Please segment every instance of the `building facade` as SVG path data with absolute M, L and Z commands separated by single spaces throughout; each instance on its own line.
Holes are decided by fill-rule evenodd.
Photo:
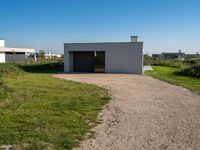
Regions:
M 5 41 L 4 39 L 0 39 L 0 63 L 25 63 L 25 57 L 26 53 L 34 53 L 35 51 L 35 49 L 23 48 L 11 48 L 5 47 Z
M 138 42 L 138 37 L 134 36 L 132 36 L 130 42 L 116 42 L 94 43 L 65 43 L 64 46 L 64 70 L 66 73 L 69 72 L 95 72 L 116 73 L 131 73 L 142 74 L 143 72 L 143 42 Z

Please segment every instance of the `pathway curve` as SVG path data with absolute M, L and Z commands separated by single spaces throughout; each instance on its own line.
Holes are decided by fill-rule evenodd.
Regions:
M 144 75 L 106 74 L 59 74 L 54 76 L 64 79 L 94 84 L 112 90 L 112 100 L 105 108 L 102 116 L 103 122 L 95 128 L 96 133 L 95 138 L 83 141 L 78 149 L 89 150 L 145 150 L 143 149 L 154 150 L 176 149 L 185 150 L 200 150 L 200 96 L 197 95 L 184 88 L 167 83 Z

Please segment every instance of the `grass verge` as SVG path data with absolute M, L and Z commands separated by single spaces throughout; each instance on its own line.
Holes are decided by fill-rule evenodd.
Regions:
M 185 87 L 193 91 L 194 92 L 200 93 L 200 78 L 190 77 L 176 74 L 180 71 L 180 69 L 172 67 L 162 66 L 153 66 L 154 71 L 148 71 L 144 73 L 148 75 L 149 75 L 155 78 L 166 81 L 173 84 Z
M 79 145 L 80 141 L 84 139 L 87 134 L 91 133 L 91 129 L 97 124 L 97 117 L 105 104 L 107 104 L 110 98 L 107 90 L 91 85 L 62 80 L 52 77 L 52 74 L 44 73 L 29 73 L 22 71 L 18 68 L 6 65 L 6 66 L 1 65 L 0 67 L 4 68 L 4 71 L 0 70 L 2 82 L 0 85 L 0 89 L 4 95 L 0 99 L 0 146 L 12 144 L 14 149 L 31 149 L 35 150 L 40 149 L 71 149 Z M 12 71 L 16 73 L 9 74 Z M 9 72 L 8 75 L 4 72 Z

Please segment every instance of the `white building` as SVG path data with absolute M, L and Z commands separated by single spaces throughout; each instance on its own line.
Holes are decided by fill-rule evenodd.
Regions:
M 5 41 L 4 39 L 0 39 L 0 63 L 24 63 L 25 61 L 25 57 L 26 53 L 34 53 L 35 51 L 35 49 L 23 48 L 13 48 L 5 47 Z
M 64 46 L 64 71 L 67 72 L 96 72 L 117 73 L 133 73 L 142 74 L 143 72 L 143 42 L 138 42 L 138 37 L 136 36 L 131 36 L 131 38 L 130 42 L 115 42 L 93 43 L 65 43 Z
M 49 52 L 45 54 L 45 58 L 62 58 L 64 56 L 60 54 L 55 54 L 51 52 Z

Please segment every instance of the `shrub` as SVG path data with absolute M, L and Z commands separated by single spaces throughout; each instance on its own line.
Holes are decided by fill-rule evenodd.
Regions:
M 177 73 L 177 74 L 182 75 L 196 77 L 200 78 L 200 63 L 199 62 L 195 64 L 190 67 L 184 69 L 178 72 Z
M 163 60 L 159 62 L 152 65 L 159 66 L 165 66 L 177 68 L 182 69 L 184 69 L 188 67 L 189 66 L 179 61 L 173 60 Z

